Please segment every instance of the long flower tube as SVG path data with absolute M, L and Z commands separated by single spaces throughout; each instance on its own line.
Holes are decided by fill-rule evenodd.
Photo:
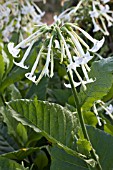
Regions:
M 103 45 L 105 40 L 104 36 L 100 41 L 95 39 L 92 37 L 85 31 L 81 28 L 76 25 L 76 24 L 71 23 L 67 23 L 64 25 L 70 26 L 76 29 L 77 30 L 79 30 L 85 37 L 91 41 L 94 45 L 91 49 L 88 50 L 92 52 L 97 52 Z M 83 43 L 83 45 L 84 45 L 84 44 Z
M 24 45 L 24 47 L 33 41 L 34 43 L 34 39 L 37 40 L 37 38 L 41 36 L 48 28 L 49 27 L 46 27 L 45 25 L 43 26 L 37 31 L 31 35 L 27 38 L 22 41 L 17 45 L 14 47 L 14 43 L 10 42 L 8 45 L 8 49 L 10 53 L 11 53 L 14 58 L 17 58 L 21 56 L 19 55 L 18 57 L 18 55 L 20 51 L 20 47 L 21 49 Z
M 50 77 L 54 76 L 53 75 L 53 54 L 51 58 L 51 52 L 52 44 L 53 36 L 51 36 L 50 41 L 48 46 L 48 50 L 46 62 L 41 73 L 40 74 L 37 80 L 36 81 L 36 76 L 34 74 L 38 64 L 39 60 L 41 56 L 42 51 L 44 50 L 44 46 L 43 45 L 39 52 L 35 62 L 32 68 L 31 72 L 25 74 L 26 78 L 27 78 L 32 81 L 36 84 L 38 84 L 44 75 L 47 75 L 49 78 L 49 65 L 51 61 L 51 72 Z

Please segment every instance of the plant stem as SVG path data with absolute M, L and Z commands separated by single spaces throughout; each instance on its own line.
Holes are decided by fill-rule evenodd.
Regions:
M 79 120 L 82 130 L 83 134 L 85 139 L 90 142 L 91 145 L 90 139 L 86 128 L 83 116 L 81 110 L 81 108 L 79 100 L 76 89 L 74 86 L 73 80 L 69 71 L 67 73 L 68 75 L 72 90 L 74 97 L 75 102 L 78 115 Z M 91 156 L 97 163 L 96 167 L 94 167 L 98 170 L 102 170 L 102 168 L 99 161 L 94 149 L 93 148 L 92 146 L 92 150 L 90 152 Z

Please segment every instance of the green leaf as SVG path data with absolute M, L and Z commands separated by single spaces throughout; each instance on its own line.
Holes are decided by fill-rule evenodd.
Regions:
M 39 151 L 41 152 L 38 152 L 36 156 L 37 156 L 35 160 L 34 159 L 34 164 L 38 166 L 39 170 L 43 170 L 48 164 L 48 159 L 46 153 L 42 150 Z
M 68 102 L 68 99 L 72 93 L 71 92 L 69 89 L 64 89 L 66 90 L 60 89 L 54 89 L 53 92 L 52 92 L 56 99 L 56 102 L 62 105 L 65 105 L 66 102 Z
M 113 95 L 113 83 L 112 86 L 106 96 L 104 96 L 102 100 L 105 102 L 111 99 L 112 99 Z
M 68 154 L 69 153 L 67 153 L 62 149 L 54 146 L 53 148 L 52 146 L 51 153 L 52 161 L 51 165 L 50 170 L 88 170 L 88 168 L 85 162 L 78 158 Z
M 14 161 L 10 160 L 6 158 L 0 157 L 0 170 L 23 170 L 27 169 L 25 168 L 21 165 L 17 163 Z
M 5 70 L 4 77 L 5 79 L 8 73 L 9 73 L 13 66 L 13 58 L 11 54 L 10 54 L 8 50 L 7 45 L 5 45 L 2 52 L 3 57 L 5 65 Z
M 38 99 L 41 100 L 45 100 L 46 98 L 47 89 L 48 83 L 48 77 L 43 77 L 39 83 L 40 84 L 36 85 L 33 83 L 26 96 L 26 98 L 32 98 L 37 95 Z
M 113 136 L 113 125 L 111 125 L 111 124 L 106 122 L 106 124 L 104 124 L 104 131 L 109 134 Z
M 92 145 L 96 151 L 97 155 L 98 154 L 101 166 L 102 166 L 102 170 L 112 170 L 113 168 L 113 137 L 103 131 L 97 129 L 90 126 L 87 127 L 88 131 L 88 132 Z
M 76 145 L 76 136 L 78 129 L 78 122 L 74 114 L 61 106 L 57 104 L 46 102 L 39 101 L 35 100 L 36 101 L 28 100 L 14 100 L 16 101 L 8 102 L 7 105 L 9 106 L 12 117 L 19 121 L 23 124 L 23 119 L 25 125 L 25 121 L 29 121 L 31 123 L 27 125 L 30 126 L 30 124 L 31 124 L 35 126 L 35 129 L 39 128 L 42 132 L 43 135 L 49 140 L 54 143 L 56 143 L 58 144 L 69 152 L 73 152 L 76 156 L 77 153 L 71 149 L 74 149 L 75 151 Z M 22 115 L 24 118 L 24 119 L 21 117 Z
M 5 65 L 4 60 L 1 54 L 0 55 L 0 80 L 1 82 L 5 69 Z
M 94 113 L 90 111 L 87 111 L 83 110 L 83 114 L 84 118 L 86 124 L 94 126 L 97 126 L 95 125 L 99 122 L 98 121 Z
M 82 88 L 79 94 L 80 102 L 80 103 L 82 107 L 83 114 L 86 121 L 84 122 L 86 123 L 94 125 L 96 125 L 96 116 L 94 120 L 94 114 L 93 117 L 93 122 L 90 121 L 90 119 L 88 119 L 87 113 L 89 113 L 91 114 L 90 110 L 93 105 L 94 102 L 103 98 L 109 91 L 113 83 L 113 74 L 112 76 L 113 70 L 113 58 L 109 58 L 111 57 L 104 59 L 102 59 L 93 63 L 91 69 L 91 71 L 89 73 L 89 77 L 93 78 L 95 80 L 94 82 L 87 85 L 87 88 L 85 92 Z
M 87 85 L 87 90 L 85 91 L 81 90 L 80 94 L 79 95 L 81 100 L 81 104 L 84 110 L 89 110 L 92 106 L 95 101 L 98 100 L 102 99 L 104 95 L 105 96 L 108 93 L 113 83 L 113 74 L 112 76 L 113 70 L 113 58 L 109 57 L 110 58 L 102 59 L 99 61 L 94 62 L 92 65 L 91 70 L 89 74 L 89 77 L 93 78 L 95 80 L 94 82 Z
M 3 123 L 0 123 L 0 154 L 2 154 L 14 151 L 16 149 L 18 149 L 18 147 L 14 140 L 8 135 L 7 128 Z
M 13 100 L 16 99 L 21 99 L 22 97 L 19 91 L 13 83 L 11 86 L 10 84 L 9 88 L 8 86 L 4 94 L 6 99 L 7 99 L 7 101 Z
M 85 139 L 78 139 L 77 142 L 78 151 L 84 155 L 88 155 L 87 156 L 89 155 L 92 148 L 90 142 Z
M 19 123 L 16 119 L 13 118 L 9 110 L 7 109 L 5 108 L 7 107 L 1 107 L 0 109 L 0 113 L 1 113 L 4 119 L 4 121 L 7 125 L 8 129 L 8 133 L 13 136 L 14 136 L 14 137 L 19 144 L 20 145 L 25 146 L 23 147 L 27 146 L 27 148 L 30 144 L 31 143 L 34 141 L 38 141 L 42 136 L 40 133 L 39 129 L 37 128 L 36 130 L 35 128 L 32 124 L 31 126 L 29 121 L 27 122 L 23 120 L 25 119 L 22 119 L 22 126 L 24 125 L 23 129 L 24 128 L 23 132 L 24 130 L 24 134 L 23 134 L 22 133 L 20 125 L 19 126 L 19 131 L 17 127 Z M 28 127 L 27 127 L 27 132 L 26 132 L 25 128 L 26 128 L 25 126 L 30 126 L 29 127 L 29 131 L 28 132 Z M 28 133 L 29 137 L 28 142 L 27 139 L 27 134 L 25 134 Z M 34 128 L 35 130 L 37 133 L 34 132 Z M 24 140 L 24 136 L 23 135 L 25 135 L 25 139 Z
M 20 139 L 22 145 L 24 146 L 26 143 L 28 139 L 27 131 L 25 127 L 26 126 L 23 126 L 20 122 L 17 126 L 16 131 Z
M 28 156 L 34 153 L 35 151 L 36 153 L 40 152 L 40 149 L 39 148 L 35 148 L 31 147 L 32 148 L 22 148 L 16 151 L 11 152 L 4 154 L 2 154 L 2 158 L 3 157 L 14 160 L 18 161 L 22 161 L 23 160 Z

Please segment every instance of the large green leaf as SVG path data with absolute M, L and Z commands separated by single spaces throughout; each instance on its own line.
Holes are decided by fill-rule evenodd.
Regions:
M 14 151 L 16 149 L 18 149 L 18 147 L 14 140 L 8 135 L 7 128 L 3 123 L 0 123 L 0 154 L 3 154 Z
M 100 163 L 102 167 L 102 170 L 112 170 L 113 168 L 113 137 L 103 131 L 97 129 L 90 126 L 87 127 L 87 128 L 90 139 L 93 146 L 96 151 L 96 152 L 99 156 Z M 70 155 L 69 155 L 63 150 L 53 146 L 51 154 L 52 156 L 52 161 L 51 170 L 63 170 L 61 169 L 70 170 L 82 170 L 87 169 L 83 162 L 80 163 L 81 160 L 76 160 L 78 159 L 74 157 Z
M 24 120 L 25 119 L 21 117 L 20 119 L 19 116 L 17 120 L 14 118 L 13 117 L 10 111 L 11 110 L 6 109 L 6 107 L 1 107 L 0 109 L 0 113 L 1 113 L 4 119 L 4 121 L 7 125 L 8 129 L 8 133 L 15 138 L 15 140 L 20 144 L 18 145 L 25 146 L 29 144 L 33 141 L 35 140 L 39 140 L 41 137 L 40 130 L 37 128 L 32 124 L 31 123 L 30 121 Z M 30 133 L 29 138 L 28 142 L 27 140 L 26 142 L 27 137 L 27 133 Z M 31 132 L 26 131 L 29 129 L 25 127 L 28 126 L 30 131 Z M 22 121 L 18 121 L 18 119 L 20 120 Z M 19 122 L 21 122 L 21 126 L 20 124 Z M 35 133 L 36 131 L 36 134 L 33 133 Z M 35 134 L 35 138 L 34 136 Z M 35 129 L 35 132 L 34 131 Z
M 20 121 L 25 124 L 25 121 L 29 121 L 28 126 L 31 124 L 35 126 L 35 130 L 39 128 L 42 132 L 44 136 L 48 138 L 51 142 L 59 144 L 60 146 L 65 148 L 67 151 L 72 152 L 76 155 L 77 154 L 73 149 L 75 150 L 76 148 L 76 136 L 78 128 L 78 121 L 73 113 L 67 110 L 61 106 L 57 104 L 46 102 L 39 101 L 35 100 L 34 101 L 30 100 L 14 100 L 16 101 L 9 102 L 7 103 L 10 109 L 10 113 L 16 120 Z M 23 116 L 24 118 L 20 117 Z
M 92 65 L 91 70 L 89 74 L 89 77 L 93 78 L 95 80 L 94 82 L 87 85 L 87 88 L 85 92 L 82 88 L 79 94 L 80 102 L 80 103 L 82 107 L 82 111 L 84 116 L 85 122 L 87 124 L 95 126 L 97 124 L 97 120 L 96 117 L 93 112 L 90 111 L 91 107 L 93 106 L 94 102 L 103 98 L 110 90 L 112 86 L 113 82 L 113 74 L 112 76 L 113 70 L 113 58 L 105 58 L 107 59 L 102 59 L 99 61 L 94 62 Z
M 71 155 L 70 155 L 67 153 L 62 149 L 54 146 L 51 150 L 51 154 L 52 158 L 51 168 L 49 169 L 54 170 L 88 170 L 88 168 L 85 163 L 86 162 L 84 162 L 81 160 Z
M 93 78 L 95 80 L 94 82 L 87 85 L 87 89 L 86 91 L 82 90 L 81 91 L 79 95 L 80 97 L 81 104 L 83 108 L 83 110 L 89 110 L 92 106 L 95 101 L 98 100 L 102 99 L 104 95 L 105 96 L 108 93 L 113 83 L 113 74 L 112 76 L 113 70 L 113 58 L 109 57 L 110 58 L 102 59 L 99 61 L 94 62 L 92 65 L 91 70 L 89 74 L 89 76 Z
M 27 169 L 25 168 L 21 165 L 17 163 L 16 162 L 6 158 L 0 157 L 0 170 L 23 170 Z
M 93 146 L 96 151 L 96 152 L 99 156 L 100 163 L 102 167 L 102 170 L 112 170 L 113 168 L 113 138 L 112 136 L 108 134 L 103 131 L 97 129 L 90 126 L 86 129 L 88 129 L 88 133 L 91 140 L 91 142 Z

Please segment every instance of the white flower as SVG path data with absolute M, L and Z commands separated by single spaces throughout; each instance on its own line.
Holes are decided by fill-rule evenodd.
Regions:
M 32 81 L 36 84 L 38 84 L 44 75 L 46 76 L 47 74 L 48 77 L 52 77 L 53 75 L 53 55 L 51 58 L 51 52 L 52 44 L 53 36 L 51 36 L 50 41 L 48 47 L 48 51 L 46 59 L 46 62 L 42 70 L 42 71 L 39 76 L 37 80 L 35 74 L 34 76 L 35 72 L 35 71 L 37 67 L 41 54 L 44 48 L 44 47 L 43 45 L 39 52 L 35 62 L 31 70 L 31 72 L 25 74 L 26 78 L 27 78 Z M 51 61 L 51 72 L 49 76 L 49 65 Z
M 69 70 L 71 78 L 74 84 L 74 87 L 78 87 L 81 83 L 82 82 L 75 82 L 73 78 L 73 75 L 72 70 Z M 72 88 L 71 85 L 72 84 L 68 84 L 64 83 L 64 85 L 68 88 Z
M 91 19 L 92 17 L 92 23 L 93 21 L 94 28 L 93 32 L 99 31 L 99 30 L 105 35 L 109 35 L 109 33 L 107 29 L 106 22 L 107 20 L 108 24 L 108 28 L 109 27 L 113 25 L 113 18 L 108 14 L 113 14 L 113 11 L 110 11 L 110 9 L 109 5 L 106 4 L 106 3 L 110 1 L 104 0 L 106 1 L 102 0 L 100 0 L 104 3 L 103 5 L 100 1 L 96 2 L 98 1 L 92 1 L 92 11 L 89 12 Z M 104 5 L 105 3 L 106 5 Z
M 92 20 L 94 27 L 93 32 L 96 32 L 100 30 L 100 28 L 98 24 L 96 23 L 94 18 L 92 16 Z
M 101 0 L 105 5 L 107 3 L 111 0 Z
M 101 107 L 106 111 L 105 114 L 108 115 L 109 115 L 109 116 L 113 121 L 113 114 L 112 116 L 113 111 L 113 107 L 111 103 L 107 108 L 106 105 L 103 101 L 99 100 L 98 99 L 97 103 L 100 104 Z
M 95 104 L 93 106 L 93 110 L 96 116 L 98 121 L 98 125 L 101 126 L 102 126 L 102 124 L 100 120 L 102 119 L 100 118 Z
M 103 46 L 105 40 L 104 36 L 101 41 L 100 39 L 100 41 L 93 38 L 85 31 L 83 29 L 79 27 L 74 24 L 70 23 L 66 24 L 69 25 L 80 31 L 82 33 L 83 33 L 84 36 L 91 41 L 94 45 L 89 51 L 96 52 Z
M 12 42 L 11 41 L 8 45 L 8 49 L 10 53 L 10 55 L 11 53 L 13 57 L 18 58 L 19 56 L 18 55 L 20 51 L 21 50 L 14 47 L 14 43 Z
M 12 1 L 4 1 L 0 2 L 0 25 L 3 25 L 3 27 L 0 27 L 0 31 L 2 31 L 3 40 L 9 42 L 12 36 L 12 32 L 15 30 L 15 32 L 22 31 L 18 29 L 21 27 L 24 31 L 20 32 L 23 34 L 31 32 L 32 34 L 35 29 L 34 25 L 37 24 L 41 24 L 41 17 L 45 14 L 37 7 L 38 6 L 31 1 L 29 0 L 20 0 L 22 1 L 12 0 L 14 1 L 10 0 Z M 12 24 L 12 28 L 10 27 L 9 26 L 9 22 L 13 20 L 15 22 Z M 32 29 L 29 29 L 31 31 L 28 31 L 28 26 L 30 24 L 32 25 L 30 25 Z M 8 33 L 6 34 L 5 35 L 5 31 L 6 29 Z M 24 30 L 23 28 L 24 26 Z M 25 28 L 26 26 L 27 28 Z M 13 31 L 12 30 L 13 27 Z M 23 17 L 20 17 L 21 16 Z
M 20 68 L 28 69 L 28 66 L 25 66 L 24 63 L 28 56 L 34 43 L 34 42 L 33 40 L 27 49 L 21 61 L 18 63 L 14 61 L 13 61 L 16 65 L 22 67 Z
M 109 115 L 110 112 L 112 115 L 113 111 L 113 105 L 111 104 L 105 109 L 109 110 L 104 113 L 108 115 Z
M 105 41 L 105 38 L 103 36 L 102 40 L 99 41 L 94 39 L 93 44 L 94 42 L 94 46 L 88 51 L 96 52 L 102 47 Z

